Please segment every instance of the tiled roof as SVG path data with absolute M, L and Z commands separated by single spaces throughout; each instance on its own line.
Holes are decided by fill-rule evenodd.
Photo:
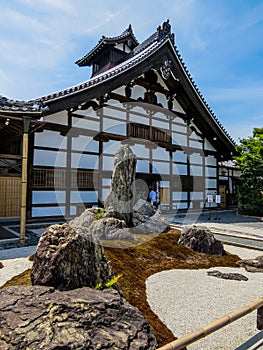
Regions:
M 139 45 L 139 43 L 135 37 L 132 28 L 130 24 L 129 26 L 123 33 L 118 36 L 112 37 L 108 37 L 102 36 L 97 45 L 84 56 L 80 59 L 75 62 L 75 63 L 79 65 L 79 66 L 88 65 L 90 60 L 106 45 L 109 44 L 114 44 L 118 42 L 122 42 L 125 39 L 131 37 L 133 40 L 135 46 Z
M 7 98 L 0 95 L 0 112 L 9 112 L 7 111 L 14 112 L 21 112 L 28 113 L 32 112 L 33 113 L 40 112 L 40 113 L 45 109 L 47 109 L 47 106 L 43 107 L 42 103 L 39 103 L 35 101 L 22 101 L 12 100 Z
M 44 103 L 50 101 L 69 95 L 74 94 L 98 84 L 100 84 L 105 81 L 129 69 L 153 54 L 155 52 L 166 42 L 170 39 L 173 41 L 173 36 L 170 32 L 166 35 L 160 35 L 160 27 L 158 27 L 157 31 L 139 45 L 131 52 L 130 57 L 126 60 L 108 70 L 101 73 L 93 77 L 88 80 L 81 83 L 60 91 L 39 98 L 34 101 L 39 101 Z
M 50 94 L 46 96 L 41 97 L 34 101 L 40 101 L 44 103 L 52 100 L 61 98 L 61 97 L 76 93 L 82 90 L 84 90 L 98 84 L 100 84 L 121 73 L 129 69 L 148 57 L 159 47 L 164 43 L 162 42 L 155 42 L 140 52 L 136 55 L 114 67 L 86 81 L 79 84 L 58 92 Z
M 130 54 L 129 58 L 121 63 L 81 83 L 68 88 L 39 98 L 31 101 L 23 102 L 8 100 L 3 97 L 0 100 L 0 109 L 4 108 L 16 110 L 35 111 L 40 111 L 53 101 L 68 97 L 83 92 L 108 81 L 114 77 L 124 73 L 143 61 L 150 57 L 162 47 L 168 43 L 174 50 L 174 54 L 179 62 L 186 77 L 199 98 L 201 102 L 206 109 L 210 117 L 233 146 L 235 142 L 231 137 L 221 123 L 217 118 L 201 93 L 189 72 L 177 48 L 174 43 L 174 34 L 171 34 L 169 20 L 157 28 L 156 32 L 140 44 L 136 46 Z M 123 37 L 131 33 L 131 25 L 130 27 L 118 37 L 112 38 L 107 38 L 107 40 L 112 40 Z

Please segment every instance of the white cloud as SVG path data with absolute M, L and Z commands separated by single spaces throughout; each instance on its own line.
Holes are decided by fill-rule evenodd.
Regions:
M 70 0 L 55 0 L 57 1 L 51 0 L 37 0 L 37 4 L 35 0 L 19 0 L 20 3 L 34 10 L 51 12 L 52 11 L 58 11 L 71 15 L 75 13 L 75 9 L 74 2 Z

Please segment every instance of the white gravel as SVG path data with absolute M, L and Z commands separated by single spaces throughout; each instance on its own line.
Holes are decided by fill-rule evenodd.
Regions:
M 155 274 L 148 278 L 146 285 L 148 301 L 151 308 L 173 333 L 177 337 L 181 337 L 221 317 L 246 305 L 263 295 L 263 277 L 261 273 L 251 273 L 247 272 L 242 268 L 227 268 L 217 267 L 209 270 L 218 270 L 222 272 L 238 272 L 248 277 L 248 281 L 237 281 L 221 279 L 207 275 L 207 270 L 203 269 L 199 270 L 170 270 Z M 248 315 L 199 341 L 187 347 L 190 350 L 232 350 L 238 348 L 250 338 L 259 335 L 260 331 L 256 330 L 256 310 Z M 253 258 L 262 254 L 258 251 L 229 246 L 224 247 L 229 252 L 239 255 L 242 259 Z M 247 346 L 239 349 L 253 349 Z
M 13 277 L 18 275 L 28 269 L 32 267 L 32 262 L 27 259 L 36 252 L 36 246 L 31 246 L 30 247 L 14 248 L 12 249 L 0 250 L 0 260 L 4 266 L 0 271 L 0 286 L 4 285 L 5 283 Z

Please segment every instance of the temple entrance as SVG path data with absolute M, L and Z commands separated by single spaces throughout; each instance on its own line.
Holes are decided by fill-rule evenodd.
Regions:
M 221 208 L 225 209 L 227 205 L 227 198 L 226 191 L 226 187 L 225 185 L 221 185 L 220 187 L 219 185 L 219 195 L 221 196 L 221 200 L 220 207 Z
M 143 174 L 138 174 L 137 172 L 136 177 L 136 189 L 137 199 L 142 199 L 150 201 L 149 200 L 149 193 L 152 188 L 155 192 L 156 190 L 157 203 L 158 207 L 164 211 L 170 210 L 171 205 L 171 201 L 170 197 L 171 195 L 170 190 L 169 181 L 162 181 L 159 175 L 155 174 L 151 174 L 151 176 Z

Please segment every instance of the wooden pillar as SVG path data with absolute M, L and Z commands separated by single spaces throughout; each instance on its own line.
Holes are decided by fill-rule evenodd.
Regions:
M 203 200 L 203 208 L 201 209 L 205 209 L 206 205 L 206 162 L 205 145 L 205 140 L 206 140 L 204 136 L 202 138 L 202 168 L 203 173 L 202 180 L 203 178 L 202 182 Z
M 71 185 L 72 171 L 71 167 L 72 159 L 71 161 L 72 155 L 72 134 L 70 130 L 71 130 L 72 126 L 72 112 L 68 110 L 68 121 L 69 131 L 66 136 L 67 138 L 67 144 L 66 163 L 66 201 L 65 214 L 66 218 L 70 217 L 71 189 Z
M 105 176 L 105 174 L 103 170 L 103 154 L 104 148 L 103 139 L 99 139 L 99 155 L 98 174 L 98 206 L 101 208 L 105 207 L 104 206 L 103 193 L 103 179 Z M 100 108 L 100 109 L 96 111 L 97 116 L 99 116 L 100 120 L 99 128 L 99 132 L 102 133 L 104 125 L 103 124 L 103 107 Z
M 22 153 L 22 171 L 21 192 L 21 206 L 20 227 L 20 245 L 24 245 L 25 241 L 26 221 L 27 199 L 27 181 L 28 173 L 27 175 L 28 165 L 28 134 L 30 123 L 31 118 L 24 115 L 23 120 L 23 132 Z
M 262 306 L 258 308 L 257 311 L 257 328 L 258 330 L 262 330 L 263 328 L 263 306 Z
M 190 141 L 189 138 L 191 133 L 190 126 L 190 117 L 187 121 L 187 180 L 188 178 L 187 185 L 187 209 L 190 209 L 191 197 L 191 191 L 193 191 L 193 189 L 191 185 L 190 178 L 191 171 L 190 156 L 189 149 L 190 145 Z

